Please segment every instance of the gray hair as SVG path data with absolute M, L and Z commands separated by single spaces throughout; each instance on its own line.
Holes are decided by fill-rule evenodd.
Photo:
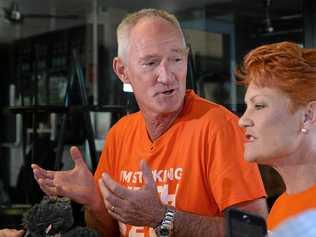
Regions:
M 180 24 L 176 17 L 172 14 L 171 14 L 164 10 L 156 9 L 143 9 L 128 15 L 122 20 L 117 29 L 117 34 L 118 52 L 118 56 L 123 59 L 128 48 L 128 40 L 130 32 L 132 29 L 141 19 L 146 18 L 152 18 L 156 17 L 161 18 L 166 20 L 176 27 L 180 32 L 183 38 L 184 47 L 186 45 L 182 29 L 181 28 Z

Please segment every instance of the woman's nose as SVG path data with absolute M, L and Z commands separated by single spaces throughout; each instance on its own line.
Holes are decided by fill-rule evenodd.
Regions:
M 247 111 L 245 111 L 243 115 L 240 118 L 238 122 L 239 126 L 243 128 L 249 127 L 253 125 L 253 122 L 252 121 L 247 114 Z

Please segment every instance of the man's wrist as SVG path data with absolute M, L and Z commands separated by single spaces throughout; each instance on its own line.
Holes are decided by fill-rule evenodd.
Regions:
M 158 236 L 164 237 L 168 237 L 172 233 L 173 229 L 174 222 L 176 211 L 175 209 L 170 207 L 166 206 L 165 212 L 163 217 L 158 225 L 155 229 L 156 234 L 158 234 Z
M 154 229 L 156 229 L 161 223 L 167 210 L 167 206 L 165 204 L 164 206 L 163 204 L 162 209 L 158 210 L 160 211 L 156 213 L 158 214 L 155 216 L 155 220 L 153 220 L 153 224 L 150 226 Z
M 104 212 L 106 208 L 105 207 L 104 203 L 100 194 L 97 191 L 96 196 L 95 194 L 91 200 L 90 200 L 85 204 L 84 205 L 87 209 L 93 212 L 93 213 Z

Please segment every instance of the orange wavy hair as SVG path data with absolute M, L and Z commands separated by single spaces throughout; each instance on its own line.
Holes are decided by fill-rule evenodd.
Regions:
M 289 42 L 281 42 L 261 46 L 254 49 L 245 56 L 242 64 L 236 71 L 236 75 L 240 82 L 247 87 L 251 83 L 258 87 L 264 87 L 277 88 L 290 97 L 292 104 L 290 109 L 293 113 L 299 106 L 306 105 L 308 102 L 316 100 L 316 49 L 306 49 L 299 46 L 298 44 Z

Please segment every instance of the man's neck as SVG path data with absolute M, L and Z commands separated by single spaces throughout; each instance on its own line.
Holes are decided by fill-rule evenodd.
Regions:
M 177 111 L 166 114 L 159 114 L 143 113 L 148 134 L 149 137 L 151 141 L 154 141 L 170 128 L 170 127 L 176 119 L 183 108 L 183 104 Z

